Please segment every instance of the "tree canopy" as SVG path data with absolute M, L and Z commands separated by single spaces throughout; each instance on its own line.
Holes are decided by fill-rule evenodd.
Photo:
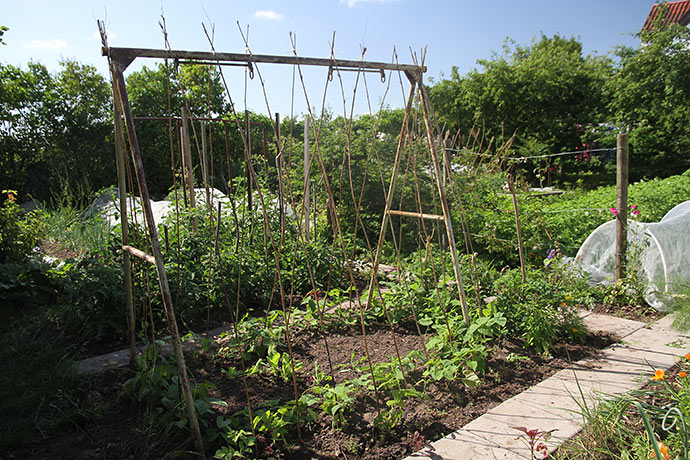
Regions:
M 619 47 L 609 56 L 583 56 L 581 44 L 575 39 L 543 35 L 526 47 L 506 41 L 502 54 L 478 61 L 479 68 L 462 75 L 453 67 L 450 77 L 431 85 L 430 93 L 440 120 L 448 128 L 466 133 L 474 126 L 479 126 L 487 138 L 493 138 L 497 144 L 515 134 L 514 153 L 519 156 L 529 156 L 568 151 L 615 147 L 615 133 L 629 129 L 632 155 L 630 176 L 635 180 L 645 177 L 663 177 L 682 172 L 690 166 L 687 154 L 690 140 L 690 129 L 684 120 L 688 119 L 687 97 L 690 90 L 690 32 L 686 27 L 674 26 L 655 29 L 641 36 L 642 42 L 638 48 Z M 560 171 L 573 173 L 586 169 L 611 172 L 612 163 L 606 165 L 599 156 L 583 164 L 582 160 L 563 158 L 554 161 Z

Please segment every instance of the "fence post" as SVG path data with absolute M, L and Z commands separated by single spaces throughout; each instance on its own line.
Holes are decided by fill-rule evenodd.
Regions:
M 616 190 L 617 194 L 616 203 L 616 237 L 615 260 L 615 281 L 617 282 L 624 278 L 626 269 L 627 237 L 628 190 L 628 158 L 629 154 L 628 133 L 619 133 L 617 139 L 617 181 Z

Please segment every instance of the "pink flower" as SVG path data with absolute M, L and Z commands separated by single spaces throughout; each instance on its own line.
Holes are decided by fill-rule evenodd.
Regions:
M 615 217 L 618 213 L 618 212 L 616 208 L 611 206 L 610 211 Z

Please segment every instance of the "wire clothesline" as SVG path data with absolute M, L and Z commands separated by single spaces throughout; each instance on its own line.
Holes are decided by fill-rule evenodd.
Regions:
M 512 157 L 505 157 L 509 160 L 520 161 L 524 161 L 532 159 L 541 158 L 546 158 L 570 155 L 582 154 L 596 152 L 613 152 L 617 150 L 617 148 L 601 148 L 599 149 L 594 149 L 580 150 L 564 152 L 560 152 L 552 154 L 536 155 L 532 156 Z M 471 154 L 479 156 L 483 156 L 492 157 L 496 155 L 494 155 L 485 153 L 468 151 L 461 149 L 445 148 L 446 151 L 451 151 Z

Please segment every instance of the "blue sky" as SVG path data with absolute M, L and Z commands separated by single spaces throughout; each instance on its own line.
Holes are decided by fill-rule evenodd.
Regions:
M 71 59 L 96 66 L 103 75 L 107 75 L 107 62 L 100 55 L 100 42 L 97 38 L 96 18 L 106 20 L 111 46 L 163 48 L 163 41 L 158 22 L 164 9 L 171 46 L 177 49 L 208 50 L 209 46 L 200 24 L 215 25 L 215 44 L 218 51 L 244 52 L 245 46 L 237 26 L 238 20 L 245 31 L 249 25 L 249 44 L 253 53 L 291 55 L 289 32 L 296 33 L 297 50 L 300 56 L 329 57 L 330 43 L 335 30 L 335 57 L 346 59 L 360 59 L 360 46 L 367 47 L 365 59 L 391 62 L 393 47 L 397 48 L 400 62 L 411 63 L 410 47 L 418 53 L 427 46 L 427 77 L 438 79 L 455 64 L 463 74 L 476 66 L 476 60 L 490 57 L 492 52 L 500 52 L 506 36 L 520 44 L 527 44 L 539 34 L 573 36 L 582 41 L 585 52 L 603 54 L 620 45 L 637 46 L 637 40 L 631 35 L 640 30 L 654 0 L 582 0 L 576 3 L 557 0 L 426 0 L 319 0 L 297 1 L 177 0 L 98 0 L 28 1 L 4 1 L 1 24 L 10 27 L 4 38 L 7 45 L 0 47 L 0 62 L 24 66 L 30 60 L 41 62 L 51 70 L 58 70 L 60 60 Z M 265 65 L 259 68 L 266 81 L 271 112 L 299 114 L 306 110 L 305 98 L 298 80 L 292 97 L 292 68 L 288 66 Z M 304 76 L 311 106 L 320 112 L 326 77 L 326 69 L 309 69 Z M 245 88 L 243 69 L 226 70 L 233 100 L 243 108 Z M 259 81 L 255 79 L 247 86 L 247 106 L 254 111 L 267 112 Z M 339 83 L 335 79 L 329 86 L 326 105 L 337 115 L 343 114 L 343 100 Z M 373 107 L 379 104 L 386 87 L 376 75 L 368 75 L 367 83 Z M 394 108 L 402 105 L 402 93 L 396 76 L 384 102 Z M 344 88 L 348 111 L 353 97 L 354 74 L 343 74 Z M 367 112 L 366 94 L 360 83 L 355 99 L 357 113 Z M 139 59 L 128 70 L 136 70 L 155 61 Z

